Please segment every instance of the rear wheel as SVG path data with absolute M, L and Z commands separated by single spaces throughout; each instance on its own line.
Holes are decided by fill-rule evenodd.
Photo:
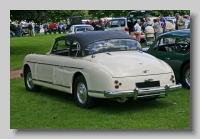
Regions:
M 35 85 L 33 83 L 32 74 L 30 68 L 26 68 L 24 74 L 24 81 L 26 89 L 27 90 L 33 92 L 39 92 L 41 88 L 41 86 Z
M 182 77 L 183 83 L 186 88 L 190 89 L 190 63 L 189 63 L 187 64 L 186 64 L 184 68 L 182 73 Z
M 74 84 L 74 94 L 75 100 L 78 106 L 82 108 L 86 108 L 88 109 L 93 107 L 95 103 L 95 102 L 94 98 L 93 98 L 89 96 L 88 95 L 87 85 L 85 79 L 82 75 L 81 75 L 77 77 Z

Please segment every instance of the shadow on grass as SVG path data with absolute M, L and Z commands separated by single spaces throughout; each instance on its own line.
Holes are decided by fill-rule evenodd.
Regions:
M 135 112 L 154 109 L 158 109 L 170 106 L 171 105 L 164 100 L 168 98 L 159 98 L 161 99 L 153 100 L 135 100 L 137 101 L 132 100 L 128 100 L 128 101 L 124 103 L 120 103 L 109 99 L 96 99 L 96 104 L 94 108 L 90 110 L 92 110 L 97 111 L 101 113 L 108 113 L 117 114 L 129 111 L 133 111 Z M 43 87 L 40 92 L 39 92 L 34 95 L 38 95 L 46 97 L 53 100 L 54 101 L 63 102 L 61 103 L 66 103 L 66 105 L 73 105 L 74 107 L 78 107 L 76 104 L 74 97 L 72 94 L 69 94 L 64 92 L 58 91 Z

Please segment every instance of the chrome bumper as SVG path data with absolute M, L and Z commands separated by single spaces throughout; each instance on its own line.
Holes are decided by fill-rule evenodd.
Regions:
M 142 98 L 155 96 L 160 97 L 164 97 L 168 95 L 169 91 L 178 89 L 182 88 L 182 84 L 179 84 L 171 86 L 167 85 L 164 87 L 155 88 L 147 89 L 141 89 L 135 88 L 134 90 L 124 91 L 104 91 L 104 96 L 109 98 L 113 98 L 122 97 L 122 98 L 127 97 L 133 97 L 134 100 L 137 100 L 137 98 Z

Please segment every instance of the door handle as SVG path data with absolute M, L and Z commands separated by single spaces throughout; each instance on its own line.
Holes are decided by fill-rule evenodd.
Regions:
M 165 58 L 166 60 L 170 60 L 170 58 Z

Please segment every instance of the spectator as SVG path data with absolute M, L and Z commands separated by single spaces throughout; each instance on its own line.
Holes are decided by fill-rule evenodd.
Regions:
M 89 24 L 89 23 L 88 19 L 85 24 Z
M 166 21 L 163 14 L 160 14 L 160 22 L 163 29 L 163 33 L 165 33 L 166 25 Z
M 155 38 L 156 38 L 161 34 L 163 33 L 163 29 L 161 25 L 158 23 L 157 19 L 154 19 L 153 22 L 154 22 L 154 26 L 153 26 L 155 34 Z
M 176 13 L 175 16 L 176 19 L 175 24 L 175 29 L 178 30 L 185 29 L 185 21 L 184 21 L 182 16 L 179 15 L 179 13 Z
M 17 27 L 17 29 L 18 37 L 21 38 L 22 36 L 22 32 L 23 32 L 22 28 L 22 24 L 19 23 Z
M 33 21 L 32 23 L 31 21 L 32 29 L 32 36 L 35 36 L 34 26 L 35 26 Z
M 29 34 L 29 36 L 32 36 L 32 30 L 33 28 L 31 22 L 30 22 L 28 26 Z
M 141 23 L 140 19 L 138 19 L 136 24 L 135 24 L 134 28 L 136 32 L 135 31 L 136 38 L 138 41 L 139 42 L 140 42 L 141 36 L 141 30 L 140 21 Z
M 145 22 L 143 24 L 144 30 L 146 27 L 147 26 L 151 26 L 152 24 L 147 16 L 145 19 Z

